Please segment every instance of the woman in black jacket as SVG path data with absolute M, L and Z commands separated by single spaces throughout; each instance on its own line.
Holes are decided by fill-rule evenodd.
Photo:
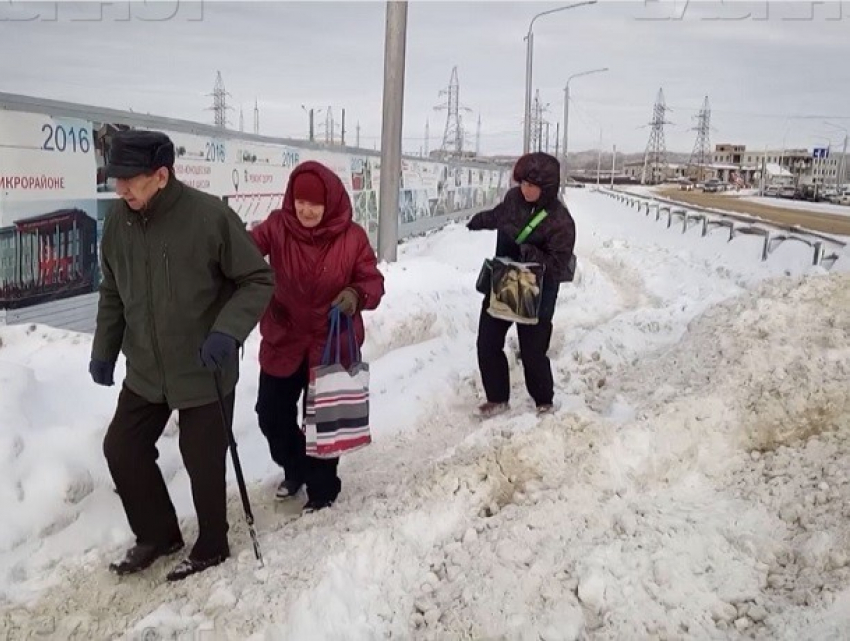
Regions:
M 572 279 L 575 224 L 567 208 L 559 199 L 560 165 L 556 158 L 546 153 L 536 152 L 521 157 L 513 169 L 513 179 L 518 185 L 509 190 L 503 201 L 493 209 L 481 212 L 472 217 L 466 226 L 471 230 L 498 230 L 496 256 L 522 262 L 535 262 L 545 266 L 539 311 L 539 322 L 535 325 L 517 324 L 517 331 L 527 391 L 536 403 L 538 414 L 548 413 L 553 410 L 554 384 L 548 353 L 552 331 L 552 322 L 560 283 Z M 488 312 L 489 296 L 485 296 L 480 317 L 477 344 L 479 368 L 487 400 L 478 411 L 485 418 L 507 411 L 509 405 L 510 386 L 508 362 L 504 351 L 505 338 L 512 322 L 492 317 Z M 515 241 L 519 234 L 542 209 L 548 214 L 520 244 Z

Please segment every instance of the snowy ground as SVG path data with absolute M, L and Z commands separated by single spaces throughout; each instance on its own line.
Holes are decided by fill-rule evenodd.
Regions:
M 257 374 L 255 337 L 248 343 L 238 395 L 235 429 L 267 568 L 257 570 L 234 484 L 230 502 L 233 560 L 177 585 L 162 580 L 176 558 L 158 563 L 142 575 L 117 580 L 105 568 L 132 541 L 99 448 L 118 392 L 92 385 L 85 372 L 91 338 L 36 326 L 0 329 L 0 551 L 0 629 L 50 638 L 203 638 L 204 631 L 235 639 L 596 639 L 679 638 L 850 639 L 850 383 L 850 255 L 837 262 L 832 274 L 810 269 L 808 248 L 782 245 L 762 264 L 758 240 L 669 230 L 611 199 L 581 188 L 567 194 L 579 231 L 580 277 L 561 291 L 551 352 L 560 408 L 556 415 L 538 421 L 524 391 L 512 333 L 513 411 L 483 424 L 470 415 L 480 396 L 474 351 L 479 299 L 472 288 L 480 261 L 492 251 L 493 236 L 455 226 L 403 246 L 399 263 L 386 268 L 388 294 L 380 310 L 368 316 L 366 358 L 371 362 L 375 444 L 342 461 L 343 495 L 333 509 L 303 517 L 271 498 L 280 476 L 270 461 L 253 413 Z M 189 492 L 172 425 L 162 443 L 160 461 L 191 542 L 195 532 Z
M 850 206 L 839 205 L 827 203 L 818 203 L 771 197 L 758 197 L 758 190 L 743 190 L 737 191 L 732 190 L 718 193 L 722 196 L 726 196 L 773 207 L 844 216 L 850 216 Z M 665 189 L 670 185 L 653 186 L 629 185 L 620 187 L 615 187 L 634 194 L 647 197 L 660 197 L 660 190 Z
M 800 210 L 811 212 L 844 216 L 850 216 L 850 206 L 839 205 L 835 204 L 818 202 L 818 203 L 793 200 L 769 197 L 748 197 L 744 199 L 753 202 L 761 204 L 780 208 Z

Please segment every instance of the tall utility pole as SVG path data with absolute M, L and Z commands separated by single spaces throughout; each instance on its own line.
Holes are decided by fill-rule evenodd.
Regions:
M 561 180 L 563 186 L 568 179 L 568 150 L 569 116 L 570 92 L 570 83 L 573 79 L 584 76 L 608 71 L 607 67 L 580 72 L 572 75 L 566 81 L 564 92 L 564 120 L 563 143 L 561 169 L 562 173 Z
M 611 174 L 610 179 L 610 186 L 613 191 L 614 185 L 614 177 L 616 165 L 616 145 L 613 145 L 612 164 Z
M 481 134 L 481 116 L 479 112 L 477 123 L 475 156 L 477 157 L 480 156 Z
M 561 186 L 564 188 L 568 180 L 568 141 L 569 119 L 569 108 L 570 96 L 569 83 L 572 78 L 569 78 L 565 86 L 564 93 L 564 111 L 563 115 L 564 123 L 563 140 L 561 170 Z
M 407 20 L 408 2 L 391 0 L 386 5 L 385 51 L 384 70 L 383 114 L 381 146 L 380 199 L 378 237 L 378 259 L 389 262 L 395 262 L 397 257 L 402 138 Z
M 664 100 L 663 89 L 659 89 L 656 102 L 653 111 L 653 117 L 650 123 L 651 127 L 650 137 L 645 152 L 643 173 L 641 183 L 646 184 L 647 165 L 651 167 L 650 184 L 658 184 L 660 180 L 659 172 L 663 172 L 663 168 L 666 167 L 666 146 L 664 132 L 664 124 L 672 124 L 665 119 L 667 108 Z
M 258 102 L 255 97 L 254 120 L 254 134 L 259 135 L 260 131 L 260 126 L 259 113 Z
M 302 104 L 301 107 L 303 111 L 307 114 L 308 118 L 308 140 L 313 143 L 315 139 L 315 134 L 314 119 L 315 111 L 313 108 L 307 109 L 307 107 Z
M 531 142 L 533 129 L 532 122 L 533 52 L 533 26 L 535 21 L 540 17 L 565 10 L 587 5 L 597 4 L 597 0 L 586 0 L 581 2 L 541 12 L 535 15 L 530 22 L 527 34 L 524 39 L 527 43 L 526 56 L 526 81 L 524 123 L 523 154 L 528 153 L 532 148 Z
M 598 151 L 597 170 L 597 174 L 596 185 L 598 190 L 600 186 L 601 165 L 602 157 L 602 149 L 603 141 L 602 132 L 602 128 L 600 128 L 599 146 Z
M 345 132 L 346 134 L 345 123 L 346 111 L 344 107 L 342 110 L 341 131 L 341 146 L 345 147 Z
M 543 112 L 544 110 L 542 104 L 539 100 L 539 89 L 537 95 L 537 118 L 536 122 L 537 128 L 537 150 L 538 152 L 543 150 L 543 129 L 544 121 Z
M 555 144 L 554 155 L 557 159 L 559 156 L 560 132 L 560 122 L 556 122 Z
M 705 169 L 711 154 L 710 147 L 710 124 L 711 110 L 709 104 L 709 99 L 707 95 L 704 100 L 703 106 L 697 117 L 697 126 L 694 128 L 697 132 L 697 137 L 688 163 L 687 172 L 689 178 L 693 176 L 692 167 L 697 166 L 696 177 L 698 182 L 702 182 L 705 177 Z
M 424 152 L 424 156 L 429 158 L 430 152 L 429 148 L 430 142 L 430 126 L 428 117 L 426 119 L 425 129 Z
M 244 132 L 244 111 L 241 105 L 240 104 L 239 121 L 239 130 L 240 132 Z
M 356 141 L 355 146 L 360 149 L 360 135 L 361 127 L 359 122 L 358 120 L 356 127 Z

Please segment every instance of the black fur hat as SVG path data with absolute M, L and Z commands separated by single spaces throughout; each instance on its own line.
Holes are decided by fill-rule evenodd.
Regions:
M 513 168 L 513 180 L 518 183 L 525 181 L 541 188 L 542 193 L 538 202 L 544 206 L 557 197 L 560 181 L 560 164 L 557 158 L 544 152 L 533 152 L 520 157 Z
M 154 131 L 129 130 L 116 133 L 112 139 L 106 171 L 107 177 L 122 178 L 130 178 L 147 172 L 151 172 L 161 167 L 172 168 L 175 160 L 174 145 L 168 136 L 163 133 Z

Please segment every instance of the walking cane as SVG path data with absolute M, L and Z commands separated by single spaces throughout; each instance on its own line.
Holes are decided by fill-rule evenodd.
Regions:
M 227 434 L 235 472 L 247 523 L 255 554 L 260 566 L 264 566 L 263 560 L 254 526 L 254 520 L 240 463 L 237 452 L 237 446 L 231 425 L 227 421 L 222 387 L 220 370 L 215 370 L 214 375 L 215 384 L 221 416 L 222 425 Z

